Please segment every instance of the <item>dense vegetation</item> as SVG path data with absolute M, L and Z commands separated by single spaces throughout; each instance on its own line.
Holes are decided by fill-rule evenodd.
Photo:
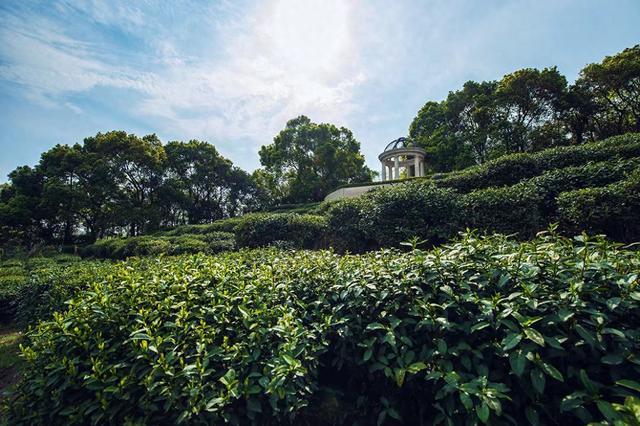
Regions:
M 466 228 L 505 233 L 515 233 L 521 238 L 529 238 L 552 223 L 560 222 L 562 231 L 571 234 L 585 230 L 595 233 L 603 233 L 616 240 L 630 242 L 640 240 L 640 227 L 636 216 L 640 206 L 639 186 L 640 182 L 640 136 L 636 133 L 608 139 L 599 143 L 550 149 L 538 153 L 512 154 L 463 171 L 381 188 L 357 198 L 342 200 L 329 206 L 326 214 L 333 247 L 358 252 L 373 248 L 394 246 L 415 236 L 429 244 L 442 243 Z
M 414 119 L 408 135 L 429 152 L 426 159 L 429 170 L 436 172 L 455 170 L 482 163 L 508 153 L 536 151 L 550 147 L 595 141 L 623 133 L 640 131 L 640 44 L 605 59 L 601 62 L 585 66 L 576 81 L 569 85 L 565 77 L 554 67 L 541 70 L 528 68 L 505 75 L 500 81 L 466 82 L 461 90 L 452 91 L 445 100 L 438 102 L 428 101 Z
M 635 243 L 640 242 L 640 46 L 634 47 L 584 69 L 571 87 L 556 69 L 516 71 L 497 82 L 469 83 L 442 102 L 426 104 L 411 125 L 411 137 L 428 151 L 432 175 L 377 188 L 360 197 L 333 202 L 318 202 L 334 187 L 372 180 L 374 173 L 365 166 L 359 144 L 348 129 L 298 116 L 259 152 L 263 168 L 249 176 L 207 144 L 199 141 L 161 143 L 154 134 L 140 138 L 123 132 L 100 133 L 73 146 L 59 145 L 44 153 L 36 167 L 20 166 L 0 188 L 0 321 L 28 329 L 22 344 L 21 379 L 3 401 L 2 420 L 9 424 L 477 424 L 640 423 L 640 254 Z M 14 360 L 17 333 L 9 354 L 0 358 Z
M 135 422 L 154 423 L 321 423 L 340 422 L 367 424 L 395 419 L 420 423 L 472 423 L 581 422 L 622 419 L 626 409 L 614 405 L 640 392 L 638 271 L 640 256 L 605 241 L 580 237 L 572 241 L 549 233 L 522 244 L 502 237 L 479 238 L 472 234 L 456 242 L 431 251 L 382 251 L 360 256 L 339 256 L 330 252 L 245 251 L 208 257 L 200 255 L 158 260 L 132 260 L 94 272 L 83 295 L 72 300 L 67 310 L 33 330 L 25 350 L 24 377 L 7 406 L 10 424 Z M 50 277 L 52 287 L 67 285 L 54 274 Z

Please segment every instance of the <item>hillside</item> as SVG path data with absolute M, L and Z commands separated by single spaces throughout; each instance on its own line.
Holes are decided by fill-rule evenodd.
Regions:
M 585 231 L 592 234 L 604 234 L 615 241 L 632 242 L 640 239 L 640 225 L 636 213 L 640 207 L 640 134 L 626 134 L 595 143 L 549 149 L 535 153 L 512 154 L 462 171 L 434 176 L 376 189 L 358 198 L 301 206 L 291 206 L 289 212 L 283 207 L 281 211 L 249 214 L 242 217 L 217 221 L 208 225 L 187 225 L 141 237 L 104 239 L 82 250 L 83 256 L 121 259 L 130 256 L 205 252 L 212 253 L 246 247 L 259 247 L 276 243 L 291 248 L 332 248 L 342 251 L 360 252 L 385 247 L 400 247 L 400 243 L 416 238 L 428 245 L 441 244 L 466 229 L 513 234 L 522 239 L 530 238 L 553 223 L 559 224 L 559 231 L 569 235 Z

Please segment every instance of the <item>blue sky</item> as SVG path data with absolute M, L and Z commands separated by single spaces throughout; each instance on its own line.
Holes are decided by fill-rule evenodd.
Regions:
M 258 152 L 291 118 L 304 113 L 317 122 L 330 122 L 350 128 L 361 143 L 369 165 L 378 170 L 376 156 L 389 140 L 405 135 L 412 118 L 427 100 L 439 100 L 468 80 L 492 80 L 520 68 L 556 66 L 572 81 L 583 66 L 640 42 L 640 0 L 554 0 L 342 1 L 338 0 L 184 1 L 45 1 L 3 0 L 0 5 L 0 181 L 19 164 L 36 164 L 41 153 L 57 143 L 72 144 L 98 132 L 117 129 L 140 134 L 157 133 L 163 141 L 198 139 L 209 141 L 236 164 L 250 171 L 259 166 Z

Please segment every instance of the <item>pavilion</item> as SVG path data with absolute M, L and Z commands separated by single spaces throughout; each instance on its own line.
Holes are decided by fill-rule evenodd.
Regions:
M 382 170 L 381 175 L 381 181 L 395 180 L 401 179 L 401 168 L 405 171 L 404 177 L 419 177 L 424 176 L 424 162 L 426 154 L 425 150 L 417 146 L 408 138 L 401 137 L 389 143 L 378 157 L 381 163 Z

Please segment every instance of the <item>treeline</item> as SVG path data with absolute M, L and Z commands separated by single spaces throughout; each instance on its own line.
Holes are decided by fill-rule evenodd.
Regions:
M 550 147 L 583 143 L 629 132 L 640 132 L 640 44 L 614 55 L 606 57 L 601 63 L 590 64 L 583 68 L 574 84 L 568 84 L 566 78 L 554 67 L 541 70 L 528 68 L 506 75 L 499 81 L 467 82 L 462 89 L 450 92 L 447 98 L 440 102 L 427 102 L 414 119 L 410 127 L 410 137 L 427 150 L 427 165 L 434 173 L 461 169 L 476 164 L 480 164 L 507 153 L 536 151 Z
M 221 156 L 213 145 L 199 141 L 161 143 L 155 134 L 140 137 L 121 131 L 113 131 L 86 138 L 82 144 L 56 146 L 44 153 L 36 167 L 21 166 L 9 174 L 10 182 L 0 188 L 0 242 L 14 242 L 20 244 L 90 242 L 107 235 L 122 234 L 133 236 L 160 228 L 182 224 L 208 223 L 214 220 L 238 215 L 261 205 L 260 192 L 249 174 L 233 165 L 231 161 Z

